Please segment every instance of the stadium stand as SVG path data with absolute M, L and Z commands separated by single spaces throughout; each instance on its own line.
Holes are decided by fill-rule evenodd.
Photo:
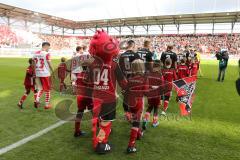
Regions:
M 147 38 L 152 42 L 152 48 L 157 52 L 161 52 L 165 50 L 167 44 L 171 43 L 175 45 L 175 52 L 181 52 L 186 45 L 190 45 L 204 54 L 210 54 L 219 49 L 220 48 L 227 48 L 230 54 L 235 55 L 240 54 L 240 34 L 214 34 L 216 35 L 208 34 L 194 34 L 180 35 L 176 35 L 168 34 L 170 35 L 146 36 L 118 36 L 119 41 L 126 41 L 132 38 L 136 43 L 137 48 L 140 48 L 142 45 L 144 40 Z M 40 43 L 43 41 L 47 41 L 51 43 L 52 49 L 57 51 L 64 50 L 71 50 L 77 45 L 81 43 L 88 43 L 90 39 L 89 37 L 73 36 L 52 35 L 48 34 L 39 34 L 35 33 L 34 36 L 40 39 Z M 18 48 L 23 42 L 24 37 L 16 36 L 19 35 L 8 26 L 1 25 L 0 30 L 2 34 L 0 36 L 0 41 L 1 47 L 10 47 L 14 48 L 14 47 Z M 40 44 L 35 44 L 34 48 L 35 47 Z M 32 44 L 34 42 L 27 42 Z

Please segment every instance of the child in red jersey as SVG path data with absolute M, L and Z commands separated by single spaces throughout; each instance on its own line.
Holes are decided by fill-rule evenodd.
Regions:
M 186 59 L 181 59 L 180 63 L 181 64 L 177 66 L 177 73 L 178 79 L 182 79 L 189 76 L 189 69 L 187 65 L 186 64 Z M 191 66 L 190 63 L 189 65 Z
M 58 67 L 58 76 L 60 84 L 60 88 L 59 89 L 61 94 L 63 90 L 63 88 L 65 89 L 67 88 L 65 83 L 64 82 L 65 79 L 67 75 L 68 69 L 67 71 L 67 66 L 65 62 L 66 60 L 63 56 L 61 59 L 61 62 Z
M 129 110 L 132 115 L 132 125 L 130 135 L 130 137 L 127 149 L 127 153 L 133 153 L 137 151 L 135 144 L 136 140 L 141 138 L 140 137 L 144 134 L 143 133 L 140 128 L 140 121 L 141 119 L 144 102 L 143 101 L 143 97 L 148 88 L 148 84 L 147 79 L 144 75 L 144 63 L 141 59 L 137 59 L 132 62 L 132 74 L 130 78 L 129 76 L 127 87 L 127 89 L 125 93 L 126 97 L 126 102 L 124 103 L 128 104 Z
M 34 92 L 34 102 L 36 101 L 37 91 L 35 88 L 35 70 L 33 60 L 31 57 L 28 61 L 30 65 L 29 66 L 26 71 L 26 74 L 24 82 L 25 89 L 25 93 L 24 94 L 21 98 L 17 105 L 20 109 L 24 109 L 23 108 L 22 106 L 24 101 L 25 101 L 31 90 Z
M 143 120 L 142 129 L 145 130 L 146 130 L 147 124 L 150 120 L 150 116 L 153 109 L 153 118 L 152 125 L 153 127 L 157 127 L 159 125 L 158 118 L 158 112 L 161 100 L 161 99 L 160 95 L 151 95 L 149 96 L 148 97 L 148 107 L 144 116 Z M 147 76 L 150 90 L 151 89 L 155 89 L 162 85 L 164 80 L 163 81 L 163 77 L 161 73 L 160 65 L 159 65 L 155 63 L 155 65 L 153 69 L 153 72 L 148 73 Z
M 194 57 L 194 59 L 192 59 L 192 61 L 190 69 L 190 76 L 197 76 L 199 68 L 199 62 L 197 58 L 198 57 Z
M 76 89 L 77 101 L 77 106 L 78 108 L 76 117 L 75 122 L 75 128 L 74 137 L 78 137 L 82 136 L 86 134 L 86 132 L 81 129 L 81 124 L 84 113 L 85 110 L 87 109 L 93 113 L 93 103 L 91 95 L 91 89 L 88 88 L 88 75 L 87 70 L 85 70 L 83 71 L 77 75 L 76 85 Z
M 84 53 L 79 56 L 79 59 L 81 59 L 82 64 L 77 65 L 82 69 L 80 69 L 81 71 L 77 74 L 76 75 L 76 83 L 75 85 L 76 89 L 73 89 L 76 91 L 77 99 L 77 106 L 78 108 L 76 117 L 75 122 L 75 128 L 74 137 L 79 137 L 85 135 L 85 133 L 81 128 L 81 124 L 84 113 L 85 110 L 87 109 L 93 113 L 93 103 L 92 99 L 91 90 L 89 87 L 89 82 L 88 84 L 89 76 L 89 72 L 88 63 L 87 61 L 91 62 L 90 58 L 91 59 L 90 55 Z M 83 52 L 83 48 L 80 48 L 79 52 Z
M 170 83 L 171 85 L 171 89 L 172 87 L 172 82 L 175 80 L 177 80 L 177 77 L 175 69 L 171 68 L 172 63 L 171 59 L 167 58 L 169 59 L 166 59 L 164 66 L 163 70 L 162 68 L 162 73 L 164 81 Z M 169 101 L 171 96 L 171 92 L 167 92 L 169 93 L 164 94 L 161 99 L 162 99 L 163 105 L 163 110 L 162 114 L 165 115 L 168 108 Z

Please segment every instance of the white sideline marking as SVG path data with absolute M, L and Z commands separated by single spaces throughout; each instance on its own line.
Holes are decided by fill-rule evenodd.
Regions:
M 1 155 L 16 148 L 25 144 L 32 140 L 37 138 L 43 135 L 56 128 L 62 125 L 68 121 L 60 121 L 56 123 L 36 133 L 19 141 L 10 145 L 0 149 L 0 155 Z

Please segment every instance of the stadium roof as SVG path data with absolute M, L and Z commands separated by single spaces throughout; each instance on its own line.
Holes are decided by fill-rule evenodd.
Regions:
M 128 26 L 151 25 L 156 25 L 179 24 L 184 24 L 205 23 L 232 23 L 240 21 L 240 12 L 229 12 L 211 13 L 189 14 L 176 15 L 156 16 L 148 16 L 138 17 L 124 18 L 106 19 L 102 20 L 82 21 L 75 21 L 45 14 L 38 12 L 33 11 L 12 6 L 0 3 L 0 16 L 4 17 L 8 17 L 16 19 L 26 20 L 32 22 L 39 23 L 43 23 L 47 24 L 66 28 L 77 29 L 94 28 L 109 27 Z
M 240 0 L 43 0 L 39 1 L 33 0 L 34 1 L 26 0 L 0 0 L 0 3 L 2 3 L 21 8 L 27 9 L 32 11 L 39 12 L 71 20 L 78 21 L 87 21 L 92 20 L 111 19 L 122 18 L 139 17 L 153 16 L 174 15 L 185 14 L 208 13 L 231 12 L 240 11 Z
M 59 27 L 74 28 L 76 23 L 75 21 L 62 18 L 42 13 L 36 12 L 29 10 L 20 8 L 13 6 L 8 5 L 0 3 L 0 17 L 7 17 L 15 19 L 24 20 L 31 22 L 40 23 L 44 22 L 45 24 L 59 26 Z

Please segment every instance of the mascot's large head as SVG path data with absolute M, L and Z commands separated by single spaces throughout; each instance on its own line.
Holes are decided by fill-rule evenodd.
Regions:
M 111 62 L 112 58 L 118 54 L 119 52 L 119 45 L 118 41 L 110 36 L 103 30 L 97 30 L 95 34 L 91 40 L 89 50 L 89 52 L 92 56 L 100 58 L 105 63 Z

